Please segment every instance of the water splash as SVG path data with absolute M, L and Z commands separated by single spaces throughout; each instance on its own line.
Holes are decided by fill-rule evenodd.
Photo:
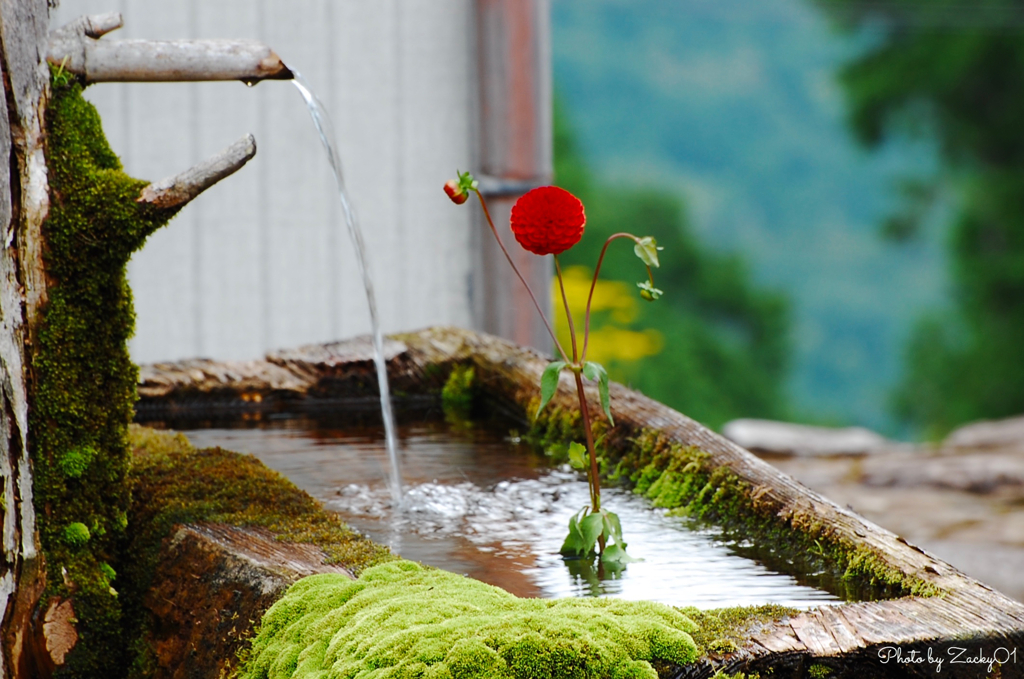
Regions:
M 386 458 L 379 426 L 347 428 L 345 422 L 326 416 L 237 423 L 238 429 L 184 430 L 193 445 L 199 448 L 217 446 L 252 454 L 335 511 L 352 527 L 406 558 L 470 576 L 526 597 L 605 596 L 708 608 L 773 603 L 805 608 L 836 601 L 834 596 L 804 585 L 816 584 L 854 595 L 871 594 L 848 589 L 845 581 L 831 579 L 829 573 L 806 573 L 798 578 L 773 569 L 792 565 L 788 555 L 778 556 L 748 542 L 737 542 L 721 531 L 651 507 L 650 502 L 625 489 L 607 488 L 607 505 L 630 527 L 629 553 L 645 560 L 623 570 L 597 567 L 586 560 L 564 560 L 559 554 L 569 517 L 590 499 L 586 479 L 567 468 L 550 469 L 543 453 L 508 441 L 508 422 L 496 428 L 453 429 L 440 422 L 405 424 L 401 434 L 407 456 L 403 470 L 406 491 L 401 511 L 396 512 L 380 473 Z
M 302 95 L 318 133 L 336 181 L 339 197 L 347 228 L 355 253 L 365 290 L 370 314 L 374 353 L 374 361 L 379 385 L 381 408 L 385 434 L 385 441 L 390 467 L 390 490 L 393 503 L 401 507 L 403 495 L 402 481 L 397 450 L 396 430 L 390 396 L 383 346 L 383 341 L 372 280 L 366 259 L 363 237 L 346 191 L 336 141 L 331 123 L 325 107 L 312 91 L 307 81 L 292 68 L 293 78 L 292 82 Z

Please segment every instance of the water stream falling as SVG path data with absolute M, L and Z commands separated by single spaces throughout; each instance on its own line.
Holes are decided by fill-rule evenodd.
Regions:
M 365 290 L 370 314 L 375 365 L 379 386 L 381 407 L 385 436 L 385 443 L 389 462 L 390 490 L 393 503 L 397 507 L 401 506 L 403 496 L 402 481 L 398 457 L 395 422 L 392 407 L 383 346 L 383 339 L 372 280 L 366 258 L 363 237 L 346 191 L 336 141 L 331 123 L 325 107 L 312 91 L 305 79 L 296 71 L 292 70 L 294 77 L 292 81 L 303 97 L 319 136 L 336 181 L 341 206 L 349 235 L 352 242 Z

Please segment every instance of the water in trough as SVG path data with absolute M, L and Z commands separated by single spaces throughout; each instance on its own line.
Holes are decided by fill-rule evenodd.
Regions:
M 239 422 L 218 428 L 181 429 L 198 447 L 217 446 L 252 454 L 340 514 L 353 527 L 405 557 L 496 584 L 520 596 L 613 596 L 708 608 L 769 603 L 806 607 L 839 600 L 833 595 L 763 566 L 751 544 L 738 544 L 711 527 L 668 515 L 627 490 L 606 489 L 604 502 L 621 517 L 631 555 L 644 559 L 619 571 L 600 571 L 581 560 L 564 560 L 558 553 L 570 516 L 588 501 L 586 478 L 565 467 L 553 467 L 545 454 L 509 435 L 510 427 L 453 427 L 437 421 L 405 424 L 399 428 L 398 454 L 407 486 L 403 503 L 396 509 L 389 486 L 387 453 L 381 426 L 355 426 L 327 417 L 297 416 L 257 422 Z

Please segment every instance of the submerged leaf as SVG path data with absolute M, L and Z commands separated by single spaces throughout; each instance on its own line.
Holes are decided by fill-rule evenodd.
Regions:
M 580 523 L 580 528 L 584 541 L 585 550 L 584 554 L 588 554 L 593 551 L 598 539 L 601 535 L 603 530 L 603 516 L 599 513 L 592 513 L 585 517 Z
M 578 515 L 574 515 L 570 518 L 569 525 L 569 532 L 560 550 L 561 554 L 569 556 L 585 556 L 589 551 L 585 546 L 585 540 L 578 521 Z
M 617 544 L 606 547 L 601 557 L 602 563 L 610 563 L 620 565 L 635 562 L 642 561 L 642 559 L 636 559 L 627 554 L 624 547 Z

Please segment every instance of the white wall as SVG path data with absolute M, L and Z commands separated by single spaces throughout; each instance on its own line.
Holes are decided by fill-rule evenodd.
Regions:
M 250 89 L 239 83 L 97 84 L 85 92 L 101 113 L 108 138 L 130 174 L 153 181 L 179 172 L 252 131 L 259 150 L 247 166 L 191 203 L 135 256 L 128 269 L 137 309 L 137 331 L 131 347 L 135 361 L 149 362 L 187 357 L 252 358 L 272 349 L 351 336 L 369 331 L 367 307 L 327 164 L 299 94 L 289 82 L 264 82 Z M 450 205 L 440 187 L 457 169 L 475 168 L 478 108 L 473 2 L 465 0 L 64 0 L 51 17 L 55 27 L 81 14 L 121 11 L 126 26 L 102 39 L 257 38 L 271 46 L 291 68 L 301 71 L 331 112 L 349 188 L 364 233 L 385 332 L 443 323 L 474 327 L 470 295 L 479 244 L 474 211 Z

